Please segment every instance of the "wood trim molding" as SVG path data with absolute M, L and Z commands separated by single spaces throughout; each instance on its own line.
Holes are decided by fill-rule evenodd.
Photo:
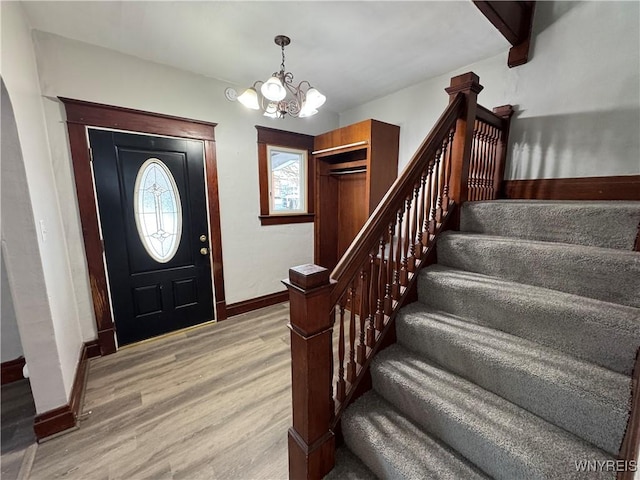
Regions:
M 83 344 L 76 370 L 69 400 L 67 404 L 57 408 L 38 415 L 34 418 L 34 432 L 38 441 L 50 436 L 75 427 L 77 424 L 78 417 L 82 406 L 87 377 L 89 358 L 97 352 L 97 341 L 92 341 Z
M 617 476 L 617 480 L 633 480 L 635 473 L 629 467 L 633 461 L 636 467 L 639 461 L 638 454 L 640 447 L 640 348 L 637 353 L 632 378 L 632 388 L 630 404 L 630 415 L 618 458 L 620 460 L 627 462 L 626 471 L 619 472 Z
M 143 133 L 155 134 L 194 139 L 215 141 L 214 127 L 218 124 L 208 122 L 149 112 L 62 97 L 58 97 L 66 107 L 67 117 L 67 122 L 81 125 L 107 128 L 128 130 Z
M 24 378 L 23 373 L 23 368 L 25 364 L 25 360 L 23 356 L 19 357 L 19 358 L 1 363 L 1 385 L 8 384 L 20 380 Z
M 510 68 L 527 63 L 529 54 L 531 36 L 535 6 L 536 1 L 489 1 L 473 0 L 474 4 L 482 13 L 496 28 L 512 46 L 509 52 L 508 61 L 508 65 Z
M 227 305 L 227 313 L 229 317 L 245 313 L 276 304 L 285 302 L 289 300 L 289 295 L 288 291 L 279 292 L 273 293 Z
M 514 199 L 566 200 L 640 200 L 640 175 L 629 175 L 627 176 L 593 177 L 540 179 L 528 180 L 505 180 L 503 185 L 501 198 Z
M 226 317 L 226 309 L 222 260 L 222 245 L 220 229 L 220 213 L 215 152 L 215 140 L 214 129 L 217 124 L 207 122 L 107 105 L 59 97 L 65 107 L 70 149 L 90 283 L 98 334 L 98 340 L 101 356 L 116 352 L 115 326 L 108 298 L 108 286 L 99 229 L 96 201 L 90 163 L 90 154 L 87 136 L 87 127 L 98 127 L 129 131 L 136 133 L 163 135 L 204 141 L 207 190 L 209 198 L 209 223 L 211 235 L 212 261 L 212 272 L 214 283 L 216 303 L 216 318 L 223 321 Z

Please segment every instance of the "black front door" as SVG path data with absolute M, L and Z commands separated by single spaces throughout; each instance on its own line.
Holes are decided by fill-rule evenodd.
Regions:
M 123 345 L 214 319 L 207 211 L 205 192 L 203 142 L 199 141 L 140 135 L 90 129 L 89 138 L 93 156 L 93 167 L 114 317 L 119 345 Z

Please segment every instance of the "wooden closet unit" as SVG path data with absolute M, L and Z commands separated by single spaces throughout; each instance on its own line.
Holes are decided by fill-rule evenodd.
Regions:
M 315 191 L 315 263 L 332 270 L 396 178 L 397 173 L 400 127 L 371 119 L 331 131 L 315 137 L 313 154 L 316 166 Z

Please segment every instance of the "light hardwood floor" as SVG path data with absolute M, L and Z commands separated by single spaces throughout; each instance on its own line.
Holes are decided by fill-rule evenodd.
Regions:
M 91 360 L 83 411 L 86 416 L 77 430 L 38 445 L 30 478 L 35 480 L 70 479 L 287 479 L 287 430 L 291 424 L 290 361 L 288 319 L 288 304 L 280 304 L 224 321 L 124 349 L 110 356 Z

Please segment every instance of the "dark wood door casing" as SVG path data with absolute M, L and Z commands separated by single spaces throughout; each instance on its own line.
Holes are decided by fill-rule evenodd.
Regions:
M 215 295 L 215 306 L 217 320 L 227 319 L 223 277 L 222 248 L 215 140 L 215 123 L 206 122 L 113 106 L 59 97 L 65 106 L 71 155 L 92 297 L 98 333 L 98 341 L 102 356 L 116 351 L 114 322 L 108 298 L 108 288 L 103 257 L 103 249 L 99 228 L 91 165 L 90 150 L 87 137 L 87 127 L 94 127 L 148 134 L 200 140 L 204 141 L 209 230 L 211 234 L 211 264 Z

